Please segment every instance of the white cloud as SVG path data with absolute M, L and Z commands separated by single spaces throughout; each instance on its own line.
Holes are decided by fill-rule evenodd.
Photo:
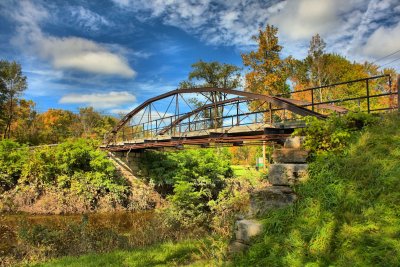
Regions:
M 107 45 L 103 45 L 87 39 L 75 37 L 67 37 L 61 38 L 47 35 L 42 32 L 40 25 L 43 21 L 49 18 L 49 13 L 44 7 L 39 4 L 34 5 L 29 1 L 20 1 L 18 8 L 10 10 L 12 16 L 18 24 L 17 33 L 11 42 L 18 46 L 26 52 L 29 52 L 51 62 L 52 66 L 57 69 L 71 69 L 96 74 L 115 75 L 129 78 L 134 77 L 136 73 L 129 65 L 127 61 L 123 56 L 108 49 Z M 86 12 L 82 16 L 90 16 Z
M 36 42 L 41 48 L 39 53 L 45 58 L 50 60 L 56 69 L 73 69 L 93 73 L 100 74 L 119 75 L 125 77 L 132 77 L 136 74 L 130 67 L 125 59 L 119 55 L 113 53 L 109 51 L 104 47 L 92 41 L 81 38 L 74 37 L 62 38 L 48 37 L 46 38 L 40 38 Z
M 365 44 L 362 50 L 364 54 L 373 57 L 381 57 L 400 49 L 400 22 L 393 27 L 383 27 L 385 26 L 380 27 L 370 35 Z
M 280 10 L 283 5 L 281 0 L 258 1 L 247 0 L 223 1 L 199 0 L 201 1 L 179 0 L 170 0 L 166 1 L 160 0 L 151 1 L 143 0 L 114 0 L 115 3 L 122 8 L 135 13 L 136 17 L 142 20 L 146 20 L 154 18 L 161 18 L 164 24 L 174 26 L 183 29 L 189 33 L 198 35 L 204 41 L 210 44 L 216 44 L 246 46 L 251 42 L 251 36 L 257 32 L 258 26 L 264 25 L 271 14 Z
M 133 103 L 136 101 L 136 97 L 132 94 L 126 91 L 122 92 L 117 92 L 111 91 L 113 92 L 105 93 L 79 94 L 69 94 L 65 95 L 60 99 L 59 103 L 70 104 L 83 104 L 87 106 L 91 106 L 95 108 L 104 109 L 114 108 L 121 105 L 129 103 Z
M 362 1 L 358 0 L 288 0 L 281 12 L 274 14 L 269 20 L 269 22 L 278 26 L 281 31 L 291 39 L 308 39 L 317 33 L 324 35 L 330 32 L 335 32 L 345 23 L 343 15 L 347 12 L 353 9 L 362 3 Z
M 185 0 L 157 0 L 153 1 L 141 0 L 113 0 L 121 9 L 131 12 L 140 20 L 159 19 L 165 24 L 177 27 L 191 34 L 195 35 L 208 44 L 217 45 L 233 45 L 245 50 L 255 45 L 250 36 L 256 35 L 258 29 L 264 27 L 267 22 L 278 27 L 280 40 L 284 47 L 284 52 L 300 57 L 306 55 L 309 39 L 317 33 L 321 34 L 327 43 L 327 52 L 339 52 L 353 59 L 366 59 L 362 47 L 371 34 L 381 26 L 395 23 L 400 20 L 400 5 L 398 0 L 382 0 L 378 1 L 350 0 L 236 0 L 229 1 L 217 0 L 203 0 L 199 1 Z M 385 35 L 382 28 L 376 35 Z M 372 55 L 370 48 L 366 49 Z M 387 30 L 390 26 L 385 26 Z
M 80 26 L 87 29 L 92 31 L 96 31 L 101 30 L 103 26 L 108 26 L 112 25 L 112 23 L 102 16 L 92 11 L 81 6 L 71 6 L 69 9 L 70 12 L 73 20 Z

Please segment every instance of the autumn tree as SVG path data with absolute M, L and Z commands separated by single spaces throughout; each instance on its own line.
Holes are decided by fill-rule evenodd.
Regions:
M 280 53 L 282 49 L 277 36 L 278 29 L 272 25 L 267 25 L 265 30 L 260 29 L 258 35 L 252 37 L 257 42 L 258 46 L 256 50 L 242 55 L 243 64 L 251 70 L 245 75 L 245 90 L 251 92 L 262 94 L 274 95 L 279 94 L 286 93 L 290 90 L 288 84 L 286 83 L 290 73 L 290 64 L 291 58 L 282 59 Z
M 77 115 L 68 110 L 56 109 L 50 109 L 45 112 L 40 114 L 38 118 L 39 122 L 42 126 L 41 133 L 44 143 L 48 143 L 52 144 L 61 142 L 70 137 L 72 137 L 74 132 L 76 131 L 76 127 L 72 126 L 78 121 Z M 79 136 L 73 136 L 75 137 L 79 137 Z
M 15 110 L 16 118 L 13 122 L 11 128 L 12 130 L 11 137 L 17 140 L 18 142 L 27 144 L 36 145 L 40 144 L 42 142 L 41 137 L 41 132 L 40 132 L 42 128 L 38 119 L 38 114 L 35 109 L 35 103 L 31 100 L 20 99 L 16 101 Z
M 26 76 L 22 75 L 21 65 L 15 62 L 16 61 L 10 62 L 4 60 L 0 60 L 0 89 L 1 87 L 0 95 L 1 93 L 0 102 L 1 106 L 0 110 L 0 114 L 3 124 L 3 138 L 10 138 L 11 132 L 11 127 L 12 123 L 16 116 L 15 112 L 15 108 L 16 102 L 19 96 L 27 87 Z

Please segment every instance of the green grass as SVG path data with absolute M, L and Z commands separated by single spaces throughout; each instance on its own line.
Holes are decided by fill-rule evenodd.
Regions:
M 178 266 L 192 264 L 189 266 L 214 266 L 213 263 L 204 258 L 202 251 L 204 244 L 202 241 L 184 241 L 177 243 L 170 242 L 145 248 L 128 251 L 116 251 L 108 253 L 98 254 L 89 254 L 77 257 L 64 257 L 43 263 L 38 263 L 29 266 L 44 267 L 48 266 L 57 267 L 67 266 L 71 267 L 75 267 L 120 266 L 130 266 L 134 267 L 157 266 Z
M 257 180 L 258 180 L 264 176 L 265 176 L 262 171 L 258 171 L 254 168 L 249 166 L 239 165 L 231 165 L 231 167 L 233 171 L 235 177 L 247 179 L 247 180 L 255 182 Z
M 305 183 L 298 185 L 295 189 L 300 198 L 294 205 L 270 213 L 264 217 L 265 231 L 245 255 L 237 257 L 234 261 L 233 266 L 400 266 L 400 116 L 396 113 L 386 117 L 382 122 L 363 131 L 350 147 L 340 153 L 327 153 L 317 156 L 316 160 L 309 165 L 309 179 Z

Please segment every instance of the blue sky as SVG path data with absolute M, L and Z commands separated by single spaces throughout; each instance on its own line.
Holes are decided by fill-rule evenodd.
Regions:
M 278 26 L 280 42 L 284 47 L 283 56 L 292 55 L 297 58 L 305 58 L 310 37 L 318 32 L 325 39 L 328 51 L 340 53 L 352 60 L 362 61 L 369 60 L 399 70 L 400 52 L 386 58 L 381 58 L 400 49 L 400 2 L 396 0 L 285 0 L 267 0 L 263 1 L 247 0 L 218 1 L 206 0 L 110 0 L 88 1 L 0 0 L 0 58 L 20 62 L 28 79 L 28 88 L 24 94 L 25 98 L 35 100 L 37 111 L 44 111 L 49 108 L 62 108 L 74 111 L 83 106 L 92 106 L 105 113 L 126 112 L 148 98 L 176 88 L 180 82 L 187 77 L 191 64 L 199 60 L 224 62 L 242 66 L 240 54 L 256 48 L 251 36 L 257 33 L 258 28 L 270 23 Z

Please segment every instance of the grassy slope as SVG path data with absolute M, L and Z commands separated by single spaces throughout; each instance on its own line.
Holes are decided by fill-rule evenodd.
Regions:
M 295 205 L 270 213 L 264 220 L 266 227 L 264 235 L 257 240 L 248 253 L 235 259 L 234 266 L 400 266 L 400 118 L 398 114 L 392 114 L 379 124 L 365 130 L 357 141 L 341 155 L 328 154 L 319 156 L 310 166 L 310 179 L 305 183 L 298 186 L 296 190 L 301 198 Z

